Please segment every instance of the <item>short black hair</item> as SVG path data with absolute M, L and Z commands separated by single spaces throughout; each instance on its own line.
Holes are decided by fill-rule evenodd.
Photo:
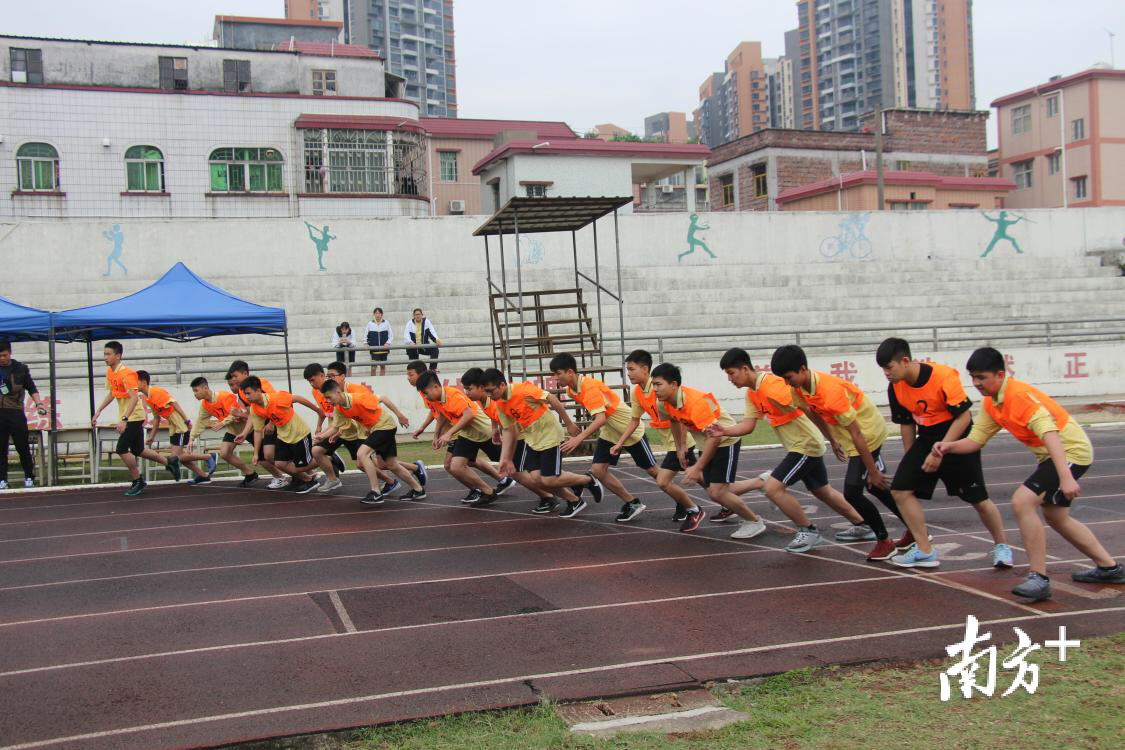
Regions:
M 429 370 L 428 366 L 420 360 L 413 360 L 407 366 L 407 372 L 412 371 L 420 375 Z
M 323 394 L 327 395 L 336 390 L 339 390 L 340 386 L 337 382 L 331 379 L 326 379 L 322 385 L 320 389 Z
M 553 357 L 550 362 L 548 368 L 551 372 L 566 371 L 577 371 L 577 362 L 573 355 L 566 353 L 560 353 Z
M 120 342 L 116 341 L 110 341 L 105 344 L 103 348 L 112 350 L 120 357 L 123 353 L 123 346 Z
M 750 356 L 744 349 L 735 347 L 727 350 L 720 359 L 719 367 L 724 370 L 734 368 L 747 367 L 753 369 L 753 367 Z
M 803 367 L 808 367 L 808 361 L 805 352 L 800 346 L 793 344 L 780 346 L 773 354 L 771 358 L 771 370 L 773 374 L 781 376 L 791 372 L 796 373 Z
M 481 386 L 494 386 L 507 381 L 503 372 L 496 368 L 489 368 L 484 370 L 481 377 Z
M 243 380 L 240 385 L 240 389 L 244 391 L 248 389 L 258 390 L 262 390 L 262 384 L 260 379 L 256 376 L 251 375 Z
M 248 363 L 242 360 L 234 360 L 228 368 L 227 375 L 228 379 L 233 374 L 237 372 L 249 373 L 250 369 Z
M 383 313 L 383 309 L 380 307 L 376 307 L 373 309 L 373 313 Z
M 347 375 L 347 365 L 340 361 L 334 361 L 328 365 L 327 370 L 329 373 L 341 375 Z
M 201 376 L 198 376 L 191 381 L 190 386 L 191 388 L 204 387 L 209 386 L 207 379 Z
M 653 362 L 652 356 L 647 350 L 637 349 L 629 353 L 625 359 L 626 363 L 632 363 L 644 366 L 651 370 Z
M 889 337 L 882 342 L 877 349 L 876 354 L 876 358 L 877 364 L 881 367 L 886 367 L 893 361 L 897 361 L 905 358 L 912 359 L 912 356 L 909 343 L 904 339 L 896 337 Z
M 415 384 L 416 388 L 420 392 L 431 385 L 436 384 L 440 385 L 440 380 L 435 372 L 428 370 L 421 374 Z
M 660 379 L 670 383 L 682 384 L 682 376 L 680 368 L 670 363 L 662 363 L 652 370 L 651 377 Z
M 306 365 L 303 371 L 303 377 L 306 381 L 316 375 L 324 375 L 325 371 L 322 365 L 318 363 L 311 363 Z
M 137 370 L 136 373 L 138 380 L 147 383 L 151 383 L 151 377 L 149 372 L 145 370 Z
M 0 340 L 0 352 L 11 352 L 11 342 L 7 340 Z
M 966 368 L 970 373 L 975 372 L 1006 372 L 1006 364 L 1003 355 L 996 349 L 992 347 L 983 347 L 975 350 L 970 356 L 966 364 Z
M 473 387 L 481 385 L 484 373 L 483 369 L 476 367 L 472 367 L 465 371 L 465 372 L 461 377 L 461 385 L 464 387 Z

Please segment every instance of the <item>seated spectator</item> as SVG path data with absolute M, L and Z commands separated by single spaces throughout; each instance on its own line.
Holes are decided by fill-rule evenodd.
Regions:
M 351 363 L 355 361 L 355 335 L 347 321 L 343 321 L 335 330 L 332 341 L 334 352 L 333 356 L 339 361 Z
M 406 326 L 404 334 L 404 343 L 423 344 L 436 343 L 439 347 L 441 343 L 432 324 L 424 315 L 421 308 L 414 308 L 413 316 Z M 406 350 L 408 359 L 412 361 L 424 356 L 432 358 L 428 369 L 436 371 L 439 352 L 437 347 L 425 347 L 423 348 L 410 348 Z

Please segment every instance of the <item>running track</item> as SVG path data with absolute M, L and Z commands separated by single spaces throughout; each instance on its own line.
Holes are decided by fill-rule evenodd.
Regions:
M 518 487 L 488 510 L 460 507 L 461 488 L 433 471 L 427 501 L 363 508 L 359 475 L 349 473 L 344 494 L 326 498 L 221 486 L 154 485 L 140 498 L 122 498 L 120 488 L 4 496 L 0 504 L 0 741 L 4 748 L 185 748 L 358 726 L 460 711 L 533 703 L 543 694 L 562 700 L 676 688 L 711 679 L 757 675 L 810 665 L 944 656 L 943 647 L 960 639 L 966 614 L 978 616 L 998 640 L 1011 640 L 1017 624 L 1039 643 L 1065 624 L 1071 637 L 1125 631 L 1125 591 L 1070 583 L 1068 573 L 1084 561 L 1052 531 L 1048 534 L 1055 599 L 1030 607 L 1007 594 L 1024 569 L 997 571 L 989 567 L 990 543 L 971 508 L 939 492 L 926 511 L 944 560 L 937 572 L 922 574 L 864 562 L 865 545 L 824 544 L 807 556 L 782 551 L 793 530 L 760 494 L 746 497 L 772 524 L 768 533 L 747 543 L 727 539 L 733 526 L 706 524 L 697 535 L 678 534 L 670 521 L 672 502 L 630 463 L 628 484 L 650 508 L 632 525 L 614 525 L 615 497 L 571 520 L 531 515 L 532 499 Z M 1097 457 L 1074 515 L 1094 528 L 1113 554 L 1125 555 L 1125 430 L 1092 429 Z M 1007 500 L 1033 460 L 1023 447 L 1003 437 L 986 449 L 986 474 L 1014 544 L 1019 542 Z M 779 450 L 743 450 L 739 473 L 748 477 L 773 466 Z M 842 521 L 820 506 L 812 513 L 824 531 Z M 839 485 L 844 467 L 829 457 L 832 480 Z M 897 441 L 886 448 L 892 466 L 901 452 Z

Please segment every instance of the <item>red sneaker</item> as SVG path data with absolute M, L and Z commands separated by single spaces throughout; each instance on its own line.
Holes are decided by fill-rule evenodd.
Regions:
M 896 543 L 887 538 L 882 540 L 877 541 L 873 548 L 868 554 L 866 559 L 869 561 L 880 561 L 888 559 L 897 552 Z
M 906 550 L 915 543 L 915 539 L 909 529 L 907 529 L 902 537 L 898 540 L 894 542 L 894 547 L 897 551 L 901 552 Z
M 696 531 L 701 523 L 706 518 L 706 514 L 701 508 L 697 508 L 696 513 L 688 513 L 685 518 L 680 527 L 680 532 L 688 533 Z

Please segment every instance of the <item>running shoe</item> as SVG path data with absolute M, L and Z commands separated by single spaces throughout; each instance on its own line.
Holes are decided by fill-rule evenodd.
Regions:
M 1048 578 L 1036 572 L 1029 572 L 1023 582 L 1012 589 L 1012 593 L 1018 596 L 1027 598 L 1036 601 L 1044 600 L 1051 597 L 1051 591 L 1050 582 Z
M 171 475 L 176 482 L 180 481 L 181 477 L 181 468 L 179 459 L 175 456 L 169 456 L 166 463 L 165 468 Z
M 417 460 L 414 462 L 415 468 L 413 472 L 419 483 L 424 487 L 426 486 L 428 479 L 428 473 L 425 465 L 422 460 Z
M 867 561 L 880 561 L 888 559 L 897 553 L 895 543 L 888 538 L 882 540 L 878 540 L 867 556 Z
M 312 480 L 306 481 L 295 480 L 290 488 L 295 494 L 307 494 L 318 488 L 318 483 Z
M 190 480 L 187 483 L 188 486 L 195 486 L 207 484 L 211 484 L 211 480 L 210 476 L 205 474 L 206 475 L 199 475 L 195 476 Z
M 384 496 L 388 496 L 399 489 L 402 483 L 396 478 L 392 483 L 384 483 L 379 493 Z
M 559 518 L 571 518 L 577 515 L 588 506 L 584 500 L 579 499 L 577 502 L 567 502 L 567 506 L 563 511 L 559 513 Z
M 685 511 L 685 517 L 680 526 L 680 531 L 684 533 L 690 533 L 696 531 L 702 522 L 706 517 L 706 513 L 696 506 L 695 513 Z
M 459 501 L 463 504 L 471 504 L 477 501 L 481 496 L 481 491 L 477 489 L 472 489 Z
M 786 552 L 797 553 L 804 553 L 809 551 L 821 542 L 821 535 L 814 525 L 807 528 L 799 528 L 794 538 L 785 548 Z
M 124 493 L 125 496 L 136 496 L 142 493 L 145 486 L 143 480 L 135 479 Z
M 291 482 L 291 478 L 287 477 L 276 477 L 272 480 L 271 480 L 268 486 L 269 489 L 281 489 L 287 487 Z
M 548 514 L 554 512 L 560 502 L 552 497 L 541 497 L 539 503 L 532 511 L 532 513 L 539 514 Z
M 895 547 L 900 552 L 904 552 L 915 543 L 915 539 L 910 531 L 906 530 L 904 534 L 900 539 L 895 541 Z M 928 541 L 933 542 L 933 536 L 928 534 Z
M 25 477 L 23 484 L 24 488 L 31 488 L 35 487 L 35 481 L 33 477 Z
M 758 479 L 759 479 L 763 482 L 763 486 L 758 490 L 764 497 L 765 493 L 765 484 L 771 476 L 771 471 L 764 471 L 758 475 Z
M 718 513 L 711 516 L 711 521 L 714 523 L 724 523 L 730 521 L 738 520 L 739 517 L 732 511 L 726 508 L 721 508 Z
M 1074 572 L 1070 575 L 1075 582 L 1093 583 L 1118 584 L 1125 584 L 1125 566 L 1119 563 L 1111 568 L 1095 567 Z
M 484 494 L 478 492 L 479 498 L 472 503 L 472 507 L 483 507 L 489 505 L 494 502 L 499 497 L 494 493 Z
M 731 534 L 731 538 L 738 539 L 751 539 L 767 531 L 765 522 L 761 520 L 753 521 L 743 519 L 737 529 Z
M 213 452 L 208 455 L 206 467 L 207 475 L 210 478 L 216 471 L 218 464 L 219 457 L 217 453 Z
M 329 494 L 343 487 L 343 483 L 339 478 L 326 482 L 316 487 L 316 491 L 321 494 Z
M 372 490 L 367 493 L 360 501 L 363 505 L 380 505 L 384 503 L 385 499 L 382 494 Z
M 689 514 L 687 509 L 677 504 L 671 519 L 673 523 L 682 523 Z
M 341 457 L 334 453 L 332 453 L 330 460 L 331 464 L 337 476 L 343 474 L 346 470 L 346 466 Z
M 639 514 L 647 508 L 638 499 L 624 504 L 619 514 L 616 516 L 615 521 L 621 523 L 633 521 Z
M 996 544 L 992 551 L 992 566 L 999 568 L 1009 568 L 1013 567 L 1013 552 L 1010 546 L 1006 544 Z
M 589 491 L 595 503 L 600 503 L 602 500 L 604 492 L 601 482 L 589 472 L 585 473 L 591 480 L 589 484 L 583 486 L 584 489 Z
M 515 480 L 510 477 L 502 477 L 494 488 L 494 494 L 501 495 L 515 484 Z
M 873 541 L 877 539 L 876 535 L 869 525 L 865 524 L 855 524 L 846 529 L 835 533 L 834 539 L 839 542 Z
M 9 485 L 7 480 L 0 480 L 0 490 L 4 490 L 9 489 Z
M 244 475 L 241 481 L 238 486 L 244 488 L 251 486 L 255 482 L 259 479 L 259 475 L 255 472 L 250 474 Z
M 401 497 L 402 500 L 411 500 L 411 501 L 424 499 L 428 496 L 423 486 L 422 490 L 411 490 Z
M 915 543 L 905 552 L 890 558 L 890 562 L 895 566 L 907 568 L 936 568 L 941 564 L 936 549 L 931 550 L 928 554 L 921 551 Z

